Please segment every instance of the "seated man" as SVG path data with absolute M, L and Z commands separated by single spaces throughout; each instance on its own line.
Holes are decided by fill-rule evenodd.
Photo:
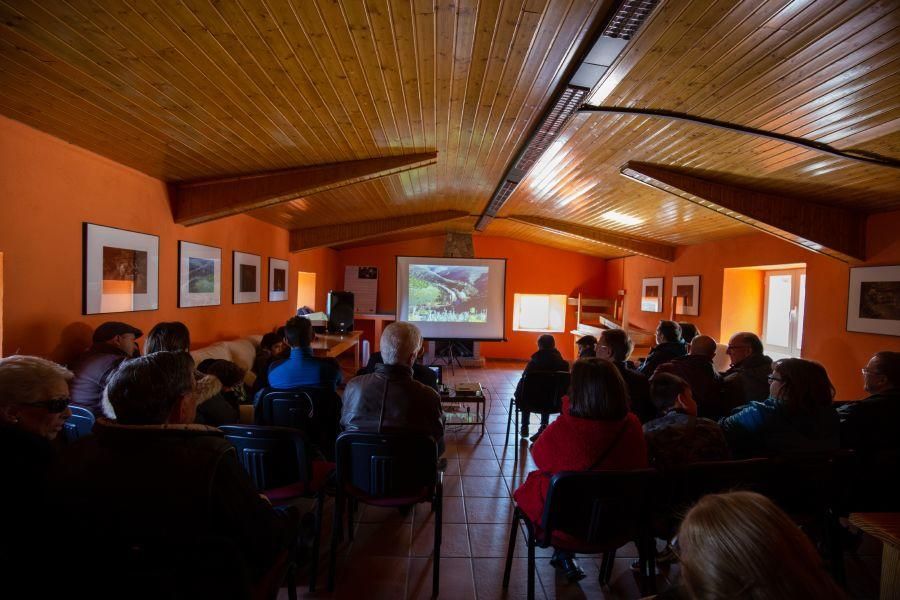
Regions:
M 384 363 L 375 365 L 375 372 L 353 378 L 345 388 L 340 423 L 345 431 L 370 432 L 418 432 L 430 435 L 438 442 L 439 454 L 444 453 L 444 420 L 439 394 L 434 389 L 414 380 L 412 368 L 422 342 L 421 334 L 416 326 L 405 322 L 395 322 L 385 327 L 380 340 L 381 351 Z
M 108 396 L 118 418 L 116 422 L 98 419 L 92 435 L 67 448 L 56 477 L 58 512 L 50 513 L 67 524 L 67 536 L 76 547 L 67 552 L 67 564 L 81 556 L 79 568 L 100 569 L 97 577 L 88 578 L 92 586 L 116 573 L 116 562 L 126 560 L 126 550 L 134 545 L 163 548 L 163 552 L 177 550 L 179 542 L 213 537 L 233 542 L 252 581 L 258 581 L 296 536 L 296 519 L 290 514 L 276 511 L 257 493 L 233 449 L 219 429 L 194 423 L 195 413 L 193 401 L 194 365 L 189 353 L 162 351 L 123 363 L 109 381 Z
M 311 344 L 314 338 L 311 320 L 301 317 L 292 317 L 285 325 L 284 340 L 291 347 L 289 359 L 273 362 L 268 371 L 269 386 L 278 389 L 289 389 L 299 387 L 316 387 L 332 391 L 343 381 L 340 367 L 335 359 L 315 357 L 312 351 Z
M 900 420 L 900 352 L 883 351 L 873 355 L 863 370 L 864 388 L 870 395 L 866 399 L 845 404 L 838 409 L 841 427 L 841 441 L 842 447 L 860 450 L 883 450 L 900 448 L 900 437 L 897 432 L 897 424 Z
M 642 374 L 629 368 L 627 360 L 634 348 L 633 342 L 625 331 L 621 329 L 607 329 L 602 332 L 598 344 L 598 351 L 597 356 L 609 360 L 615 364 L 625 383 L 629 394 L 630 409 L 639 419 L 643 423 L 655 417 L 657 413 L 656 408 L 651 404 L 648 378 Z
M 657 373 L 671 373 L 685 380 L 690 386 L 693 399 L 697 403 L 699 416 L 714 419 L 726 416 L 730 410 L 722 405 L 722 385 L 721 376 L 714 370 L 713 361 L 717 347 L 716 341 L 708 336 L 700 335 L 695 337 L 689 345 L 689 355 L 675 358 L 670 362 L 660 365 L 657 369 Z
M 597 356 L 596 347 L 598 343 L 596 337 L 590 335 L 586 335 L 578 339 L 576 343 L 578 347 L 578 358 L 589 358 Z
M 650 397 L 660 416 L 644 424 L 644 436 L 647 443 L 650 465 L 662 470 L 697 462 L 728 460 L 731 454 L 723 432 L 717 423 L 705 418 L 697 417 L 697 406 L 692 397 L 691 388 L 686 381 L 672 374 L 656 372 L 650 381 Z
M 656 331 L 656 340 L 657 344 L 650 352 L 644 361 L 637 370 L 648 378 L 652 376 L 658 366 L 686 354 L 686 348 L 681 336 L 681 327 L 676 321 L 661 320 Z
M 764 402 L 769 396 L 769 376 L 772 372 L 772 359 L 765 355 L 763 345 L 758 336 L 750 332 L 740 332 L 732 335 L 727 348 L 727 353 L 731 360 L 731 366 L 726 372 L 722 373 L 723 381 L 723 408 L 728 411 L 751 402 Z
M 438 391 L 438 380 L 437 376 L 433 370 L 419 362 L 423 352 L 421 349 L 416 361 L 412 366 L 413 372 L 413 379 Z M 383 364 L 384 360 L 380 351 L 371 354 L 365 367 L 359 370 L 355 375 L 364 375 L 374 373 L 378 364 Z
M 71 369 L 75 375 L 70 385 L 71 403 L 89 410 L 97 417 L 105 416 L 113 418 L 113 414 L 105 414 L 102 408 L 103 392 L 111 375 L 124 360 L 137 354 L 138 348 L 135 340 L 142 336 L 141 330 L 121 322 L 105 322 L 95 329 L 92 339 L 93 343 L 89 350 L 77 359 Z
M 569 364 L 555 347 L 555 340 L 552 335 L 544 334 L 537 339 L 538 350 L 531 357 L 524 370 L 523 374 L 532 371 L 569 371 Z M 529 424 L 531 413 L 527 411 L 522 411 L 521 437 L 529 437 Z M 540 429 L 530 438 L 532 442 L 537 440 L 541 433 L 545 430 L 549 423 L 549 413 L 541 413 Z M 515 393 L 515 398 L 519 396 L 523 384 L 520 378 Z

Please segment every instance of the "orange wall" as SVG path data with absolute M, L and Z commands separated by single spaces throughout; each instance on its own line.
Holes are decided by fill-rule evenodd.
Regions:
M 343 289 L 343 275 L 338 273 L 338 253 L 334 250 L 327 248 L 320 248 L 292 254 L 290 258 L 291 273 L 294 275 L 299 271 L 316 273 L 315 311 L 325 312 L 327 293 L 331 290 Z
M 605 260 L 597 258 L 512 239 L 478 235 L 474 237 L 475 257 L 480 258 L 507 258 L 506 311 L 506 342 L 486 342 L 481 345 L 482 355 L 489 357 L 527 359 L 536 349 L 537 333 L 512 332 L 512 318 L 515 293 L 547 293 L 573 295 L 581 292 L 588 297 L 605 297 Z M 338 285 L 343 285 L 343 267 L 349 265 L 369 265 L 379 267 L 378 312 L 393 313 L 396 309 L 396 256 L 443 256 L 444 236 L 436 236 L 412 240 L 353 248 L 339 252 L 339 272 Z M 572 336 L 568 332 L 576 326 L 574 306 L 567 313 L 566 333 L 555 334 L 558 347 L 565 357 L 572 359 Z
M 267 303 L 267 257 L 288 258 L 288 232 L 244 215 L 187 228 L 173 224 L 165 183 L 0 116 L 0 252 L 4 257 L 3 354 L 22 353 L 49 356 L 64 362 L 89 342 L 93 328 L 107 320 L 126 321 L 146 331 L 159 321 L 180 319 L 189 326 L 195 347 L 218 340 L 267 331 L 293 314 L 296 291 L 292 276 L 288 302 Z M 159 310 L 153 311 L 82 316 L 82 221 L 159 235 Z M 177 267 L 178 239 L 220 247 L 223 251 L 222 304 L 216 307 L 177 309 Z M 262 301 L 256 304 L 232 305 L 231 298 L 232 249 L 262 256 Z
M 629 323 L 652 330 L 662 316 L 658 314 L 640 312 L 639 301 L 641 281 L 644 277 L 665 276 L 666 302 L 663 315 L 670 315 L 671 276 L 701 275 L 700 316 L 678 319 L 695 322 L 702 332 L 719 339 L 721 333 L 724 273 L 724 268 L 802 262 L 807 263 L 807 277 L 803 356 L 824 363 L 836 387 L 838 400 L 864 397 L 860 369 L 874 352 L 881 350 L 900 351 L 900 337 L 850 332 L 846 331 L 849 265 L 761 233 L 721 241 L 677 248 L 675 262 L 665 263 L 642 257 L 633 257 L 611 260 L 608 267 L 607 287 L 614 290 L 623 287 L 627 290 Z M 900 264 L 900 211 L 870 216 L 867 227 L 868 259 L 866 265 Z
M 732 269 L 726 269 L 724 273 L 722 299 L 722 305 L 730 307 L 729 311 L 723 311 L 720 330 L 720 336 L 724 338 L 740 331 L 762 332 L 763 305 L 765 292 L 765 272 L 756 270 Z

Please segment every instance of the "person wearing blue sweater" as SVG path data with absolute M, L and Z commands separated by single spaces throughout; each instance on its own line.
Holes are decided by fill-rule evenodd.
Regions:
M 291 347 L 289 358 L 271 363 L 268 374 L 268 383 L 271 388 L 282 389 L 290 389 L 298 387 L 315 387 L 333 391 L 342 381 L 341 369 L 337 361 L 331 358 L 314 357 L 311 346 L 314 336 L 311 320 L 301 317 L 292 317 L 285 325 L 285 340 Z

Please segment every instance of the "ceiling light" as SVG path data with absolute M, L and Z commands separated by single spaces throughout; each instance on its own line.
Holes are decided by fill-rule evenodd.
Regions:
M 624 225 L 638 225 L 645 222 L 641 219 L 615 211 L 608 211 L 599 216 L 601 217 Z

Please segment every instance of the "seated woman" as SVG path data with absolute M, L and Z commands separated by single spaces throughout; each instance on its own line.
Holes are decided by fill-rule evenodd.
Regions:
M 678 596 L 691 599 L 736 598 L 778 600 L 789 600 L 797 598 L 815 598 L 821 600 L 834 600 L 846 597 L 824 569 L 820 557 L 811 542 L 780 508 L 764 496 L 749 491 L 704 496 L 687 514 L 681 525 L 678 540 L 684 594 Z
M 220 359 L 206 359 L 198 365 L 197 370 L 201 373 L 214 376 L 222 383 L 222 389 L 220 395 L 223 401 L 213 398 L 198 407 L 195 422 L 214 426 L 238 423 L 240 419 L 240 406 L 245 400 L 244 381 L 245 371 L 231 361 Z
M 751 456 L 773 456 L 838 450 L 840 441 L 839 418 L 833 406 L 834 389 L 823 366 L 817 362 L 796 358 L 778 360 L 770 377 L 770 397 L 763 402 L 752 402 L 730 416 L 720 420 L 720 424 L 735 458 Z
M 551 477 L 557 472 L 568 471 L 635 469 L 647 467 L 647 452 L 640 421 L 628 408 L 628 396 L 622 377 L 613 362 L 599 358 L 577 360 L 572 369 L 571 396 L 563 399 L 563 410 L 557 420 L 550 424 L 531 449 L 538 470 L 529 474 L 526 480 L 513 494 L 516 503 L 532 522 L 540 524 Z M 571 554 L 557 551 L 551 561 L 552 566 L 564 571 L 569 581 L 577 581 L 586 576 Z
M 285 358 L 286 351 L 289 355 L 289 347 L 281 336 L 274 332 L 270 332 L 263 335 L 254 360 L 252 371 L 256 376 L 253 386 L 252 393 L 253 397 L 261 389 L 268 387 L 268 371 L 273 361 Z

